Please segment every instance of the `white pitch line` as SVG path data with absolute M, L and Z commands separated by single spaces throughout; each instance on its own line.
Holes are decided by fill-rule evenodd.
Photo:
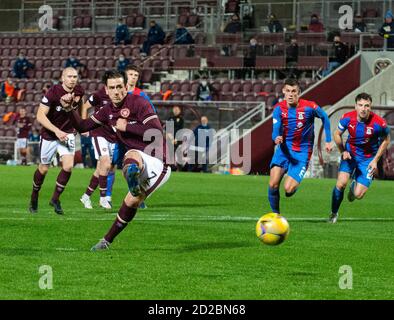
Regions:
M 260 218 L 258 217 L 224 216 L 184 216 L 150 215 L 147 217 L 143 217 L 141 213 L 141 216 L 137 216 L 134 220 L 141 221 L 256 221 Z M 41 221 L 45 220 L 50 221 L 113 221 L 115 214 L 111 214 L 111 216 L 101 217 L 55 217 L 43 216 L 39 214 L 31 215 L 27 217 L 0 217 L 0 220 L 16 220 L 20 221 L 37 219 Z M 375 217 L 371 218 L 363 217 L 345 217 L 339 219 L 342 221 L 394 221 L 394 217 L 392 218 Z M 301 222 L 304 221 L 327 221 L 326 217 L 294 217 L 292 218 L 285 218 L 289 221 Z

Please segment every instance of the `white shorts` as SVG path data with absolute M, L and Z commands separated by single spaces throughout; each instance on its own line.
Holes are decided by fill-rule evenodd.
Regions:
M 92 137 L 92 142 L 94 149 L 95 157 L 97 161 L 102 156 L 109 156 L 112 161 L 115 145 L 115 143 L 112 143 L 107 140 L 103 137 Z
M 171 166 L 165 166 L 162 161 L 157 158 L 151 156 L 139 150 L 132 149 L 125 153 L 125 157 L 129 151 L 136 151 L 141 155 L 143 162 L 143 169 L 140 175 L 139 180 L 141 188 L 145 193 L 147 198 L 155 191 L 163 185 L 169 178 L 171 174 Z
M 27 148 L 28 142 L 27 143 L 27 138 L 18 138 L 16 142 L 16 145 L 17 149 L 22 149 Z
M 64 155 L 75 155 L 75 138 L 74 134 L 67 134 L 68 139 L 64 143 L 58 140 L 50 141 L 41 138 L 40 151 L 40 160 L 41 164 L 49 164 L 52 162 L 53 158 L 57 152 L 61 158 Z

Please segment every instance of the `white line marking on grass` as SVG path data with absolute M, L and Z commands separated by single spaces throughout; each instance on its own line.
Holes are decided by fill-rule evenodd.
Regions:
M 55 248 L 56 251 L 77 251 L 77 249 L 73 248 Z
M 206 216 L 184 215 L 175 216 L 167 215 L 154 215 L 144 216 L 141 212 L 141 215 L 136 217 L 135 220 L 140 221 L 257 221 L 260 217 L 225 216 Z M 32 220 L 34 219 L 56 221 L 113 221 L 115 214 L 112 214 L 101 217 L 94 217 L 90 216 L 84 217 L 70 217 L 44 216 L 39 214 L 36 214 L 24 217 L 0 217 L 0 220 Z M 345 217 L 340 219 L 340 221 L 394 221 L 394 218 L 372 217 L 369 218 L 365 217 Z M 314 221 L 319 221 L 323 222 L 328 220 L 326 218 L 314 217 L 294 217 L 290 218 L 285 218 L 289 221 L 301 222 Z M 25 211 L 15 212 L 12 212 L 19 214 L 21 213 L 25 214 Z

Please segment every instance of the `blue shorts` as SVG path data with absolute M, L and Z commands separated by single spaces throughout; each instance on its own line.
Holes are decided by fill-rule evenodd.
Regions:
M 339 168 L 339 172 L 344 172 L 348 173 L 353 176 L 353 180 L 354 178 L 358 184 L 359 183 L 367 187 L 369 187 L 372 182 L 373 178 L 373 175 L 370 176 L 368 173 L 368 167 L 369 163 L 373 160 L 373 158 L 369 158 L 364 160 L 357 160 L 353 158 L 349 160 L 341 160 Z
M 119 167 L 117 168 L 122 168 L 123 157 L 124 157 L 126 151 L 124 145 L 120 143 L 116 143 L 115 146 L 112 159 L 112 163 L 113 165 Z
M 309 158 L 308 154 L 289 151 L 285 145 L 282 150 L 281 144 L 278 148 L 277 146 L 270 164 L 270 168 L 277 166 L 283 168 L 288 175 L 294 179 L 300 184 L 306 172 L 309 164 Z

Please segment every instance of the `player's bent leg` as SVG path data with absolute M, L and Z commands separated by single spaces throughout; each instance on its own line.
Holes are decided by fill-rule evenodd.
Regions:
M 128 193 L 125 198 L 121 207 L 118 212 L 118 214 L 113 224 L 110 229 L 107 233 L 96 245 L 91 248 L 91 251 L 97 251 L 104 250 L 108 249 L 110 245 L 118 234 L 123 231 L 123 230 L 134 217 L 136 214 L 138 206 L 143 200 L 144 196 L 135 197 Z
M 268 193 L 268 197 L 270 204 L 272 212 L 278 213 L 279 215 L 280 211 L 280 206 L 279 208 L 280 201 L 280 197 L 279 186 L 283 177 L 285 170 L 281 167 L 277 166 L 273 166 L 270 171 L 270 175 Z
M 125 157 L 123 163 L 123 174 L 127 182 L 129 190 L 132 195 L 136 197 L 140 195 L 142 190 L 140 185 L 139 180 L 140 175 L 143 168 L 143 161 L 141 155 L 136 151 L 131 150 L 125 154 Z
M 45 177 L 49 169 L 49 165 L 45 164 L 39 164 L 39 165 L 34 174 L 33 179 L 33 185 L 30 204 L 29 207 L 29 211 L 32 213 L 37 213 L 38 207 L 38 200 L 39 192 L 43 183 L 45 179 Z
M 368 187 L 360 183 L 356 183 L 356 184 L 353 190 L 354 196 L 357 200 L 361 200 L 364 196 L 368 190 Z
M 292 177 L 290 176 L 288 176 L 285 180 L 284 185 L 285 193 L 286 197 L 290 197 L 295 194 L 300 183 Z
M 62 168 L 57 178 L 56 182 L 56 186 L 50 202 L 49 204 L 54 207 L 54 209 L 55 213 L 59 214 L 63 214 L 64 212 L 61 206 L 59 199 L 60 196 L 63 192 L 71 176 L 71 172 L 74 164 L 74 155 L 72 154 L 62 155 Z
M 336 223 L 338 219 L 338 214 L 339 208 L 343 200 L 344 196 L 344 192 L 346 188 L 346 186 L 351 175 L 347 172 L 342 172 L 340 171 L 338 175 L 337 181 L 335 186 L 332 192 L 331 205 L 331 213 L 328 220 L 329 223 Z

